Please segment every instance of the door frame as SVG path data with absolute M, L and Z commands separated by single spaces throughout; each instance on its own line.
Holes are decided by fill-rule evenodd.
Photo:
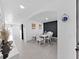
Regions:
M 77 0 L 76 1 L 76 49 L 78 46 L 78 29 L 79 31 L 78 26 L 78 3 L 79 1 Z M 76 59 L 78 59 L 78 51 L 76 51 Z

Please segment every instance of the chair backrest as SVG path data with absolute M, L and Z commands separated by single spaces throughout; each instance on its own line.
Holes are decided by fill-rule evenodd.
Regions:
M 50 32 L 47 32 L 48 37 L 52 37 L 53 33 L 54 32 L 48 31 Z

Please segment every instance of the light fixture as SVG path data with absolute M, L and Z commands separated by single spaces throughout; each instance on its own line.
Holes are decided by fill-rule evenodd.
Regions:
M 45 19 L 48 20 L 50 18 L 46 17 Z
M 21 7 L 19 8 L 24 9 L 24 6 L 22 5 L 19 6 Z

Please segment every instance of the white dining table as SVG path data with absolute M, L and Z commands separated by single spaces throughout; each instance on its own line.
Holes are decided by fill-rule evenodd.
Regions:
M 44 34 L 45 35 L 39 35 L 45 39 L 48 35 Z

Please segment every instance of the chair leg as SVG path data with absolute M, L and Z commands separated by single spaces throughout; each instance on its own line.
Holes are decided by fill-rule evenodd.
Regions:
M 51 38 L 49 41 L 49 44 L 51 44 Z

